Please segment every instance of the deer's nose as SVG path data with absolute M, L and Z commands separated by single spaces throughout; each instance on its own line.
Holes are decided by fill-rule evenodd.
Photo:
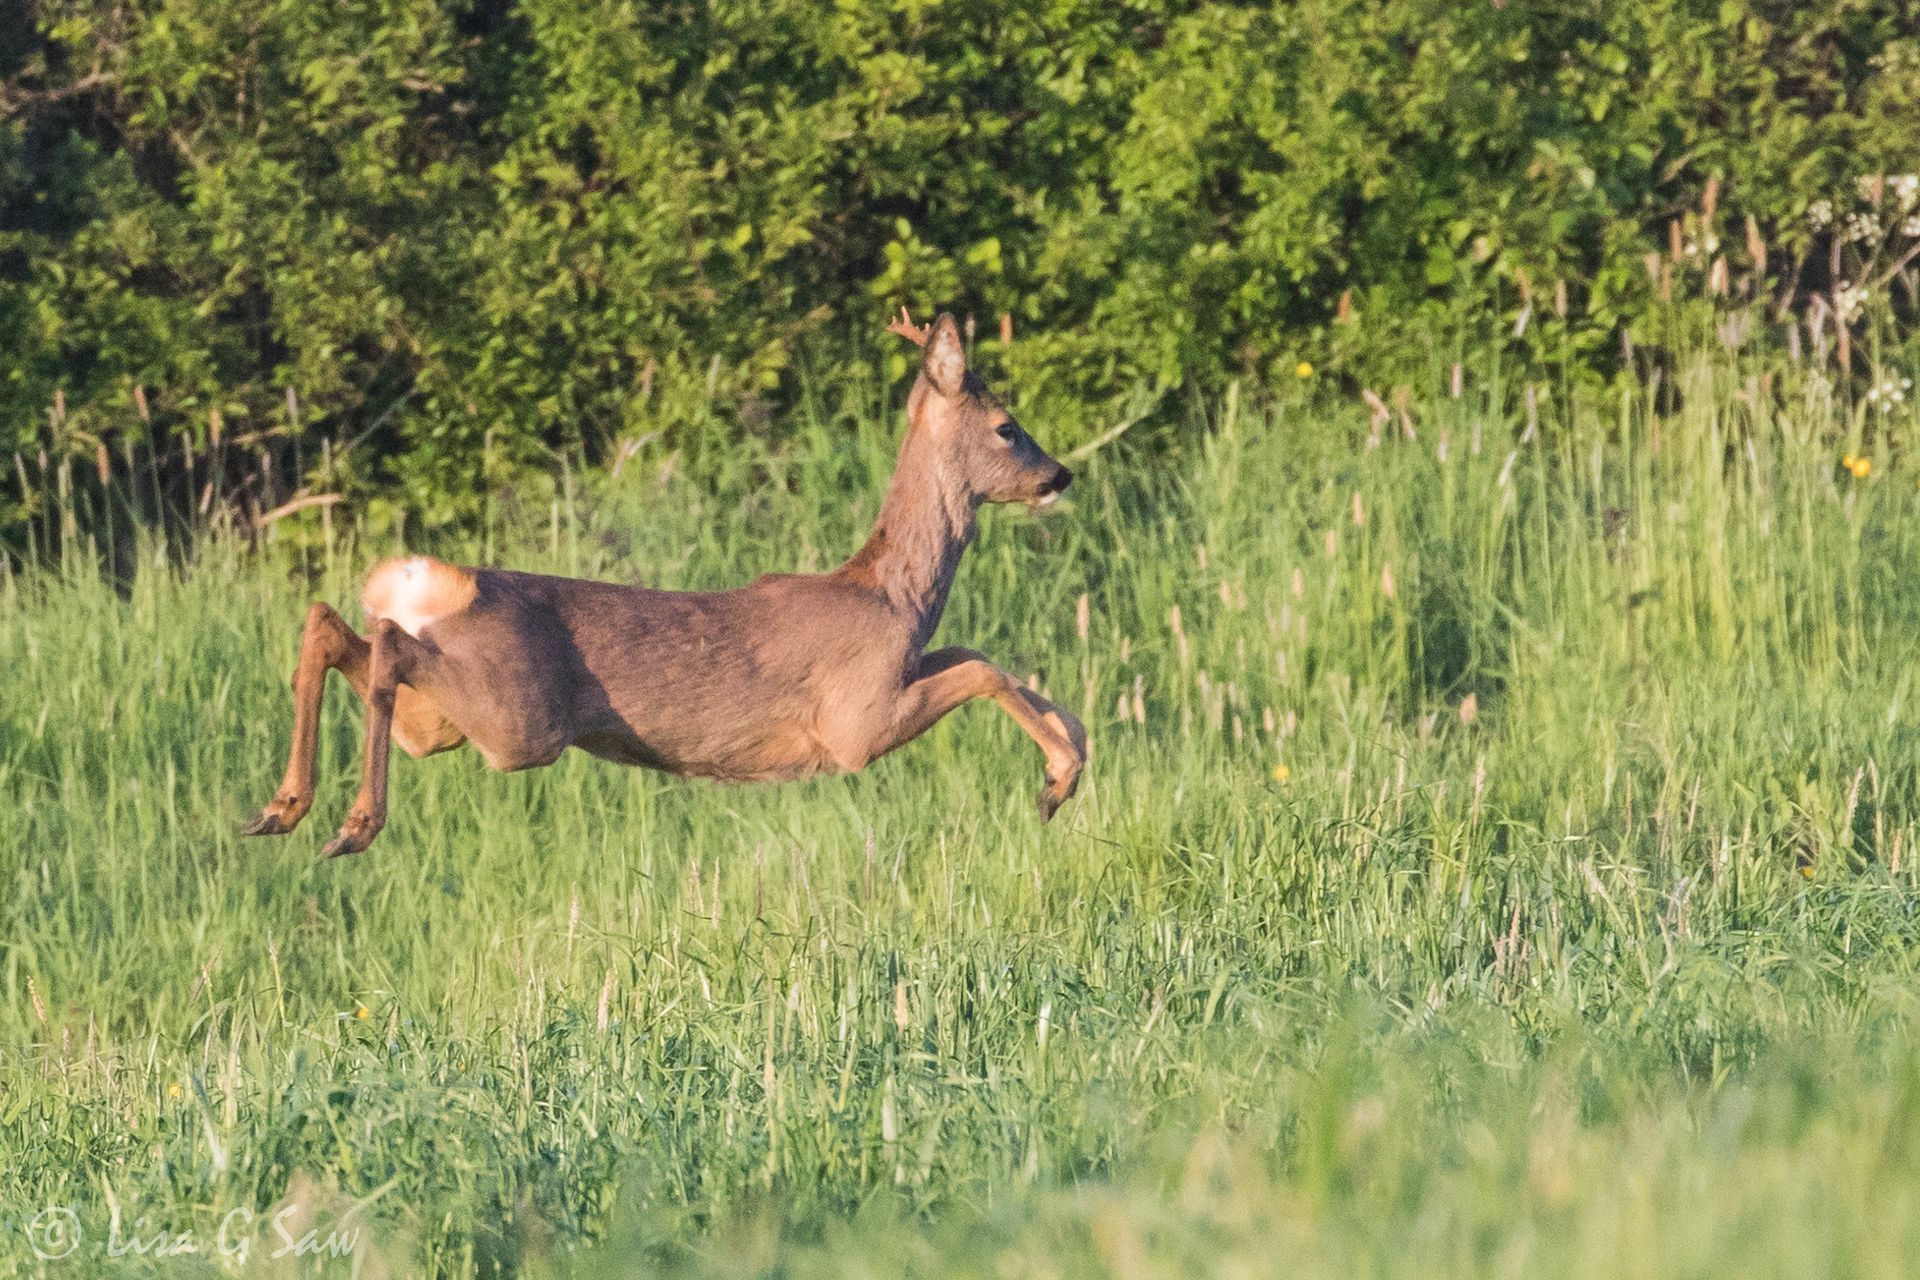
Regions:
M 1051 494 L 1064 492 L 1070 485 L 1072 481 L 1072 472 L 1063 465 L 1058 467 L 1054 474 L 1048 481 L 1045 487 L 1045 492 Z

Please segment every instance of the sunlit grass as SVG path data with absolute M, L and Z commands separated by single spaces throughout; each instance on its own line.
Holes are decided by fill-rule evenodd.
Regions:
M 1706 367 L 1656 416 L 1647 394 L 1542 424 L 1442 390 L 1369 442 L 1366 410 L 1327 402 L 1219 406 L 1168 458 L 1112 447 L 1085 466 L 1070 511 L 992 513 L 964 569 L 941 637 L 981 648 L 1085 717 L 1096 752 L 1077 800 L 1046 828 L 1032 814 L 1040 757 L 991 706 L 973 707 L 861 776 L 756 790 L 676 782 L 570 755 L 549 771 L 499 777 L 467 755 L 395 762 L 392 824 L 365 856 L 314 861 L 353 793 L 359 713 L 341 684 L 330 692 L 317 809 L 291 838 L 243 843 L 232 834 L 280 775 L 300 611 L 316 595 L 346 606 L 382 542 L 321 544 L 318 512 L 287 523 L 264 553 L 213 538 L 184 566 L 148 554 L 118 588 L 80 560 L 0 583 L 0 1266 L 36 1273 L 22 1228 L 42 1205 L 74 1205 L 95 1249 L 112 1212 L 212 1238 L 224 1213 L 300 1200 L 321 1218 L 360 1222 L 364 1270 L 825 1275 L 1901 1275 L 1920 1244 L 1914 894 L 1918 505 L 1912 478 L 1813 392 L 1744 396 L 1741 371 Z M 431 548 L 531 568 L 699 587 L 834 563 L 856 544 L 893 458 L 894 422 L 819 420 L 792 451 L 691 468 L 660 455 L 502 503 L 474 542 Z

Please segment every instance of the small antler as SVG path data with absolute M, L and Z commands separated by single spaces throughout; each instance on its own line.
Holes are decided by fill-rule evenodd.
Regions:
M 930 333 L 930 327 L 926 325 L 915 326 L 911 320 L 908 308 L 903 304 L 900 311 L 900 318 L 888 324 L 886 331 L 900 335 L 920 347 L 925 347 Z

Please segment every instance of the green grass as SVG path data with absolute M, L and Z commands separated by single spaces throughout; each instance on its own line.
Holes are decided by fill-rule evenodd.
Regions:
M 1702 367 L 1669 413 L 1641 395 L 1525 429 L 1475 396 L 1415 402 L 1417 437 L 1366 445 L 1365 412 L 1342 403 L 1220 408 L 1171 458 L 1113 448 L 1087 465 L 1070 511 L 990 514 L 941 635 L 980 647 L 1085 715 L 1096 752 L 1076 801 L 1048 828 L 1032 814 L 1040 757 L 995 709 L 976 705 L 861 776 L 764 789 L 717 789 L 571 757 L 532 775 L 491 776 L 469 754 L 395 763 L 392 822 L 367 855 L 315 862 L 352 795 L 360 712 L 341 684 L 329 692 L 319 804 L 294 837 L 244 843 L 232 834 L 279 778 L 300 610 L 315 595 L 346 605 L 379 544 L 294 547 L 295 521 L 264 554 L 212 538 L 184 565 L 147 553 L 121 590 L 79 561 L 0 582 L 0 1274 L 226 1274 L 212 1260 L 107 1258 L 114 1205 L 126 1239 L 189 1231 L 209 1251 L 228 1212 L 261 1214 L 247 1274 L 280 1274 L 265 1216 L 292 1200 L 315 1226 L 364 1232 L 327 1274 L 946 1276 L 1901 1276 L 1920 1252 L 1920 915 L 1916 915 L 1920 495 L 1883 436 L 1865 481 L 1836 466 L 1859 426 L 1797 380 L 1762 395 L 1733 367 Z M 821 416 L 792 451 L 687 469 L 642 456 L 620 473 L 501 503 L 478 545 L 433 548 L 533 568 L 698 587 L 836 561 L 875 511 L 899 426 Z M 86 1236 L 68 1261 L 37 1261 L 23 1229 L 46 1205 L 72 1206 Z

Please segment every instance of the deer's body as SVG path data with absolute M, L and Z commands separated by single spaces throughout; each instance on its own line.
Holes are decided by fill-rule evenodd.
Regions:
M 487 569 L 467 570 L 420 558 L 382 567 L 471 584 L 472 603 L 457 613 L 407 631 L 431 645 L 435 661 L 410 685 L 498 770 L 548 765 L 570 744 L 615 762 L 728 781 L 769 781 L 859 769 L 880 753 L 896 704 L 889 694 L 911 677 L 918 661 L 910 630 L 873 586 L 850 572 L 768 576 L 730 592 L 677 592 Z M 773 616 L 790 624 L 774 630 L 758 624 Z
M 952 322 L 944 316 L 934 326 L 895 477 L 871 538 L 849 562 L 828 574 L 772 574 L 729 592 L 682 592 L 446 564 L 426 556 L 388 561 L 369 575 L 363 601 L 375 634 L 363 639 L 324 603 L 310 609 L 295 686 L 294 746 L 282 790 L 245 830 L 252 835 L 290 831 L 312 804 L 319 701 L 327 669 L 340 669 L 368 705 L 367 757 L 361 792 L 330 854 L 363 850 L 385 821 L 387 740 L 418 757 L 470 743 L 498 770 L 549 765 L 570 745 L 614 762 L 733 782 L 780 780 L 855 770 L 918 735 L 953 707 L 974 697 L 992 697 L 1042 746 L 1048 769 L 1039 804 L 1046 818 L 1073 793 L 1085 756 L 1085 732 L 1073 717 L 967 649 L 927 650 L 982 501 L 1048 501 L 1067 485 L 1067 472 L 1031 442 L 966 371 Z

